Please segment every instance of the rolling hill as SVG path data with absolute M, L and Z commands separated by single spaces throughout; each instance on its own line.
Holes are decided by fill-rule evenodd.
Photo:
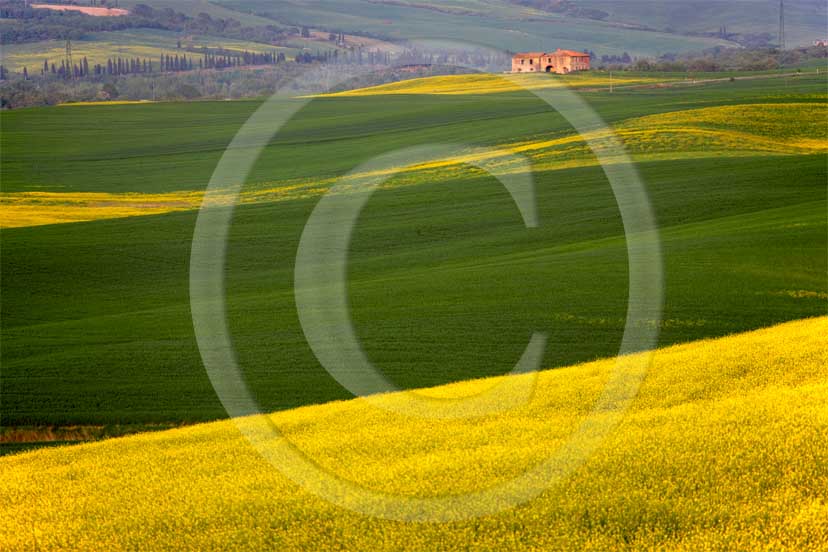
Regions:
M 329 31 L 348 34 L 348 46 L 387 50 L 397 49 L 387 41 L 432 40 L 431 47 L 450 48 L 453 41 L 510 51 L 549 49 L 555 47 L 594 51 L 598 56 L 628 54 L 639 57 L 696 52 L 716 47 L 738 47 L 737 40 L 751 36 L 775 40 L 779 8 L 773 0 L 753 2 L 750 10 L 741 9 L 737 3 L 714 0 L 694 0 L 687 2 L 654 2 L 647 0 L 612 1 L 586 0 L 577 2 L 550 0 L 448 0 L 428 2 L 409 0 L 321 0 L 313 2 L 290 0 L 127 0 L 123 6 L 129 8 L 144 4 L 160 10 L 171 8 L 196 19 L 202 13 L 217 21 L 233 19 L 243 26 L 285 31 L 307 26 L 311 36 L 285 35 L 277 42 L 290 58 L 300 52 L 314 53 L 336 48 L 328 39 Z M 101 33 L 89 33 L 75 43 L 75 56 L 87 56 L 93 64 L 116 56 L 152 58 L 177 52 L 174 47 L 180 38 L 188 45 L 257 51 L 274 49 L 273 44 L 248 42 L 241 37 L 233 39 L 158 31 L 151 29 L 135 29 Z M 828 11 L 820 0 L 788 0 L 787 29 L 788 46 L 807 44 L 822 36 Z M 57 63 L 63 59 L 64 41 L 45 41 L 3 45 L 2 62 L 9 70 L 20 72 L 24 66 L 37 74 L 45 59 Z M 730 34 L 717 35 L 724 26 Z
M 620 55 L 626 51 L 634 57 L 699 51 L 720 46 L 737 46 L 738 37 L 765 35 L 775 41 L 778 21 L 778 5 L 771 0 L 752 2 L 749 10 L 742 9 L 741 2 L 706 0 L 655 2 L 648 0 L 611 1 L 501 0 L 448 0 L 429 2 L 409 0 L 321 0 L 313 2 L 290 0 L 127 0 L 123 5 L 128 8 L 143 4 L 159 9 L 171 8 L 192 17 L 205 14 L 216 20 L 233 19 L 245 26 L 281 29 L 309 27 L 313 34 L 305 39 L 297 35 L 280 43 L 291 57 L 298 51 L 314 52 L 333 48 L 327 37 L 329 31 L 348 33 L 350 45 L 363 44 L 366 49 L 391 49 L 387 41 L 425 39 L 441 41 L 456 41 L 510 51 L 549 49 L 555 47 L 594 51 L 598 55 Z M 76 44 L 76 55 L 86 55 L 95 61 L 117 56 L 154 56 L 170 52 L 169 44 L 182 37 L 147 29 L 90 34 Z M 787 34 L 789 46 L 808 44 L 823 35 L 828 10 L 821 0 L 787 0 Z M 3 64 L 14 71 L 39 68 L 45 59 L 61 60 L 62 40 L 3 46 Z M 273 46 L 207 36 L 195 37 L 183 36 L 185 40 L 208 46 L 220 45 L 232 49 L 262 50 Z M 717 35 L 723 26 L 733 35 Z
M 508 91 L 481 94 L 471 85 L 468 94 L 383 94 L 312 99 L 264 151 L 249 177 L 234 219 L 227 273 L 229 324 L 245 373 L 265 409 L 280 410 L 349 397 L 320 366 L 306 343 L 293 298 L 293 262 L 304 223 L 320 197 L 337 178 L 371 157 L 417 144 L 457 142 L 521 153 L 533 164 L 541 225 L 527 231 L 508 193 L 495 180 L 467 165 L 462 156 L 399 174 L 371 199 L 362 215 L 352 244 L 349 277 L 354 321 L 369 358 L 401 388 L 419 388 L 505 373 L 520 355 L 533 331 L 545 331 L 551 340 L 542 364 L 552 369 L 617 353 L 624 326 L 629 272 L 622 220 L 603 171 L 565 120 L 528 92 Z M 214 420 L 225 415 L 206 377 L 194 338 L 188 291 L 190 248 L 200 195 L 229 140 L 260 103 L 254 102 L 198 102 L 39 108 L 1 113 L 3 224 L 18 216 L 17 228 L 4 228 L 2 264 L 3 418 L 7 427 L 100 426 L 103 432 L 124 424 L 175 424 Z M 581 94 L 628 145 L 660 225 L 667 282 L 661 346 L 750 330 L 825 313 L 826 257 L 825 75 L 804 74 L 794 79 L 766 78 L 693 86 L 615 90 L 588 88 Z M 438 80 L 430 91 L 445 90 L 446 81 Z M 429 92 L 423 80 L 408 85 Z
M 369 508 L 357 494 L 345 494 L 350 509 L 334 506 L 293 482 L 256 452 L 229 421 L 2 458 L 0 534 L 6 550 L 237 549 L 422 550 L 440 548 L 519 550 L 712 550 L 735 549 L 820 550 L 828 546 L 828 450 L 824 445 L 828 430 L 828 350 L 824 346 L 828 319 L 821 317 L 714 340 L 692 343 L 655 351 L 645 382 L 617 427 L 569 477 L 544 480 L 542 494 L 515 510 L 445 523 L 403 523 L 389 518 L 416 515 L 409 501 L 397 503 L 372 518 L 351 511 Z M 276 455 L 289 442 L 293 452 L 315 461 L 315 468 L 291 476 L 317 481 L 319 471 L 365 488 L 399 497 L 437 498 L 493 487 L 538 466 L 560 453 L 562 445 L 588 439 L 575 430 L 587 419 L 612 425 L 614 411 L 592 412 L 593 404 L 616 369 L 611 359 L 541 373 L 530 402 L 507 413 L 451 421 L 403 417 L 358 399 L 273 414 L 267 420 L 280 434 L 262 439 L 257 446 Z M 504 379 L 465 382 L 421 392 L 435 398 L 470 396 Z M 236 420 L 240 427 L 256 432 L 267 426 L 262 416 Z M 389 406 L 402 397 L 389 394 L 379 400 Z
M 717 45 L 714 38 L 724 26 L 733 39 L 765 34 L 776 40 L 779 17 L 779 4 L 776 0 L 745 1 L 713 0 L 570 0 L 446 0 L 426 2 L 415 0 L 360 0 L 303 2 L 294 0 L 218 0 L 218 4 L 237 11 L 257 13 L 282 22 L 299 23 L 399 39 L 424 38 L 462 39 L 504 49 L 521 50 L 543 49 L 547 43 L 566 48 L 589 48 L 601 54 L 627 50 L 634 55 L 653 55 L 703 49 Z M 788 46 L 810 45 L 814 39 L 824 38 L 828 8 L 821 0 L 786 0 L 786 31 Z
M 246 51 L 259 53 L 282 52 L 292 57 L 298 50 L 294 48 L 278 47 L 256 42 L 230 39 L 211 36 L 189 35 L 182 40 L 181 33 L 154 29 L 133 29 L 120 31 L 91 33 L 82 40 L 72 41 L 73 53 L 76 59 L 87 58 L 90 65 L 99 63 L 105 65 L 108 59 L 122 58 L 136 58 L 156 60 L 163 55 L 184 55 L 198 59 L 203 56 L 195 50 L 203 48 L 242 52 Z M 42 67 L 45 60 L 59 65 L 65 58 L 65 41 L 49 40 L 29 43 L 3 45 L 2 62 L 10 71 L 21 71 L 24 66 L 33 71 L 38 70 Z M 178 48 L 179 40 L 182 48 Z
M 433 76 L 368 87 L 370 83 L 445 72 L 418 62 L 339 84 L 344 67 L 341 48 L 398 49 L 390 40 L 436 38 L 448 61 L 492 58 L 447 52 L 447 39 L 514 50 L 558 46 L 637 56 L 732 45 L 750 35 L 766 43 L 776 25 L 775 2 L 552 0 L 121 0 L 121 7 L 144 5 L 129 20 L 31 12 L 15 0 L 3 3 L 4 42 L 72 36 L 74 58 L 99 63 L 113 56 L 154 58 L 192 48 L 298 53 L 337 47 L 335 58 L 243 56 L 244 66 L 222 60 L 195 71 L 175 58 L 163 75 L 37 75 L 45 60 L 66 55 L 62 40 L 3 45 L 3 69 L 28 67 L 5 82 L 0 122 L 0 335 L 0 550 L 562 550 L 824 550 L 828 552 L 828 162 L 828 77 L 816 52 L 727 51 L 718 58 L 756 56 L 758 72 L 587 72 L 567 75 L 487 73 Z M 789 41 L 808 42 L 826 18 L 824 1 L 788 0 Z M 242 101 L 228 99 L 268 93 L 278 84 L 285 94 Z M 154 101 L 202 95 L 210 101 Z M 356 358 L 376 368 L 367 378 Z M 360 186 L 381 178 L 369 196 Z M 362 50 L 347 57 L 363 66 Z
M 779 2 L 772 0 L 763 1 L 737 0 L 670 0 L 664 1 L 642 0 L 617 1 L 613 0 L 578 0 L 577 5 L 606 12 L 610 21 L 641 25 L 660 30 L 687 33 L 716 33 L 723 25 L 729 33 L 754 34 L 768 33 L 776 39 L 778 33 L 779 11 Z M 828 8 L 822 0 L 785 0 L 786 39 L 788 46 L 809 45 L 816 39 L 824 38 Z
M 273 2 L 266 0 L 222 0 L 219 4 L 232 10 L 263 15 L 280 23 L 301 24 L 327 30 L 333 30 L 397 40 L 428 39 L 458 41 L 511 51 L 534 50 L 555 47 L 592 50 L 599 54 L 620 54 L 625 51 L 635 56 L 655 55 L 668 52 L 696 51 L 730 43 L 715 38 L 695 37 L 632 28 L 628 25 L 572 17 L 525 7 L 517 7 L 501 0 L 486 0 L 439 2 L 348 0 L 322 0 L 310 3 L 292 0 Z

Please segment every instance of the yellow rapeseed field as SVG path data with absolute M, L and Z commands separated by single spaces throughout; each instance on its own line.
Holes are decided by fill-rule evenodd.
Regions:
M 414 166 L 401 171 L 407 178 L 396 177 L 395 183 L 445 180 L 457 176 L 468 176 L 468 170 L 461 165 L 482 162 L 503 172 L 509 172 L 508 159 L 517 153 L 532 160 L 534 170 L 554 170 L 595 165 L 599 162 L 587 142 L 600 149 L 604 139 L 613 134 L 623 142 L 626 152 L 636 161 L 754 155 L 807 155 L 828 151 L 828 127 L 823 123 L 828 117 L 828 103 L 806 103 L 745 104 L 736 106 L 721 106 L 673 112 L 629 119 L 618 123 L 610 130 L 599 130 L 585 134 L 560 133 L 550 136 L 538 136 L 526 141 L 502 144 L 481 152 L 471 151 L 467 154 Z M 524 165 L 519 164 L 513 169 L 524 170 Z M 614 162 L 611 157 L 604 162 Z
M 202 191 L 180 191 L 175 192 L 151 194 L 137 193 L 73 192 L 20 192 L 0 193 L 0 228 L 12 228 L 152 215 L 197 209 L 201 206 L 204 195 Z M 297 198 L 321 194 L 323 190 L 317 183 L 304 182 L 267 187 L 243 193 L 238 201 L 243 204 L 271 202 L 289 198 Z
M 0 193 L 0 228 L 24 227 L 63 223 L 157 214 L 175 211 L 196 209 L 200 205 L 203 194 L 199 192 L 176 192 L 164 194 L 53 192 Z
M 0 548 L 7 550 L 451 550 L 828 550 L 828 319 L 823 316 L 744 334 L 657 350 L 643 386 L 615 432 L 572 475 L 520 508 L 477 519 L 442 524 L 393 522 L 367 517 L 330 505 L 288 481 L 244 440 L 233 422 L 226 421 L 72 447 L 36 451 L 0 459 Z M 518 475 L 558 449 L 588 412 L 615 367 L 611 359 L 541 373 L 532 402 L 513 411 L 469 419 L 410 419 L 359 400 L 320 405 L 274 414 L 270 417 L 286 438 L 324 470 L 369 488 L 402 495 L 426 497 L 481 489 Z M 447 385 L 427 392 L 432 396 L 461 396 L 480 392 L 503 378 Z
M 335 93 L 327 96 L 365 96 L 399 94 L 460 95 L 467 94 L 487 94 L 528 90 L 563 88 L 609 87 L 611 81 L 608 75 L 590 73 L 582 74 L 564 75 L 530 74 L 504 76 L 495 74 L 479 74 L 440 76 L 411 79 L 393 83 Z M 678 79 L 647 77 L 616 76 L 611 80 L 616 86 L 655 83 Z
M 132 105 L 137 105 L 154 103 L 158 103 L 151 100 L 107 100 L 103 101 L 77 102 L 72 102 L 57 104 L 60 107 L 65 107 L 80 106 L 82 107 L 97 106 Z
M 816 102 L 744 104 L 678 111 L 648 116 L 630 120 L 620 125 L 618 131 L 628 137 L 625 141 L 631 149 L 645 151 L 659 148 L 668 151 L 680 148 L 685 150 L 692 145 L 689 140 L 694 140 L 698 151 L 700 145 L 709 150 L 766 152 L 774 154 L 818 153 L 828 151 L 828 102 Z
M 646 161 L 729 156 L 814 154 L 828 152 L 828 104 L 823 102 L 748 104 L 692 109 L 629 119 L 616 124 L 612 131 L 622 142 L 633 161 Z M 203 193 L 183 191 L 160 194 L 60 193 L 52 192 L 0 193 L 0 228 L 20 227 L 158 214 L 175 211 L 198 209 Z M 585 135 L 566 133 L 537 137 L 521 142 L 507 143 L 479 152 L 471 151 L 467 154 L 406 168 L 386 185 L 395 186 L 469 177 L 469 163 L 483 162 L 502 173 L 525 170 L 525 164 L 510 165 L 517 153 L 531 160 L 534 170 L 554 170 L 595 165 L 599 162 L 587 142 L 598 148 L 611 131 L 599 130 Z M 328 178 L 254 184 L 240 196 L 240 203 L 261 203 L 319 195 L 325 192 L 337 179 Z M 611 157 L 604 162 L 615 162 Z
M 808 155 L 828 152 L 828 105 L 824 102 L 804 102 L 800 103 L 770 103 L 712 107 L 679 111 L 629 119 L 618 123 L 613 128 L 613 132 L 622 142 L 633 160 L 638 161 L 674 160 L 681 158 L 732 157 L 762 155 Z M 597 131 L 588 135 L 554 137 L 548 140 L 540 139 L 513 145 L 513 151 L 526 153 L 534 160 L 536 170 L 554 170 L 563 168 L 596 164 L 597 160 L 587 145 L 587 139 L 599 148 L 608 131 Z

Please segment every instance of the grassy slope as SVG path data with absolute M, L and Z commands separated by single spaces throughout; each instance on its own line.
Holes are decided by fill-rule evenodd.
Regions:
M 684 159 L 705 159 L 726 157 L 753 157 L 759 155 L 812 155 L 824 152 L 827 142 L 822 122 L 828 112 L 828 104 L 816 101 L 757 103 L 684 110 L 629 119 L 616 125 L 614 132 L 623 142 L 628 153 L 639 163 Z M 0 194 L 0 227 L 11 228 L 151 215 L 199 208 L 203 195 L 200 191 L 177 191 L 161 193 L 148 193 L 30 191 Z M 421 166 L 396 181 L 397 185 L 419 183 L 425 180 L 455 179 L 463 173 L 463 164 L 473 160 L 493 162 L 515 153 L 526 156 L 533 161 L 535 172 L 581 167 L 594 167 L 599 163 L 581 136 L 551 134 L 533 139 L 501 144 L 492 153 L 466 153 Z M 264 186 L 241 192 L 240 201 L 245 204 L 314 197 L 323 193 L 332 179 L 303 178 L 291 183 L 270 188 Z M 440 89 L 453 96 L 462 85 L 454 78 L 451 85 Z M 600 139 L 606 135 L 605 130 L 586 133 L 590 139 Z M 357 95 L 372 95 L 385 88 L 364 89 Z M 418 88 L 439 79 L 424 79 Z
M 401 187 L 378 193 L 365 211 L 353 243 L 350 278 L 355 321 L 369 356 L 401 386 L 418 387 L 502 373 L 517 360 L 532 330 L 548 331 L 552 340 L 544 364 L 555 367 L 613 354 L 619 344 L 626 304 L 626 256 L 616 204 L 599 168 L 587 166 L 538 173 L 538 198 L 543 224 L 538 230 L 525 231 L 506 192 L 490 179 L 463 173 L 453 180 Z M 187 293 L 188 255 L 195 214 L 184 212 L 167 215 L 3 231 L 3 401 L 5 424 L 94 423 L 206 420 L 222 415 L 202 368 L 193 340 Z M 662 344 L 721 335 L 826 312 L 825 155 L 780 155 L 765 151 L 709 154 L 703 139 L 682 159 L 668 156 L 639 165 L 662 229 L 667 275 L 667 299 Z M 30 109 L 3 114 L 3 190 L 158 192 L 200 189 L 234 130 L 255 107 L 253 102 Z M 416 143 L 471 140 L 487 145 L 568 133 L 562 119 L 523 94 L 477 96 L 334 98 L 314 101 L 261 158 L 249 185 L 253 190 L 294 178 L 323 178 L 343 172 L 375 154 Z M 317 200 L 308 198 L 240 207 L 234 223 L 228 281 L 231 326 L 243 365 L 263 404 L 278 409 L 347 397 L 313 359 L 298 325 L 292 295 L 292 264 L 302 226 Z M 629 118 L 684 109 L 750 103 L 815 101 L 824 90 L 824 81 L 806 79 L 790 84 L 775 81 L 739 82 L 689 90 L 654 90 L 585 95 L 605 118 L 621 126 Z
M 452 94 L 467 95 L 472 89 L 475 94 L 481 94 L 561 88 L 583 88 L 600 87 L 608 89 L 611 83 L 617 86 L 653 84 L 679 80 L 681 77 L 643 76 L 639 74 L 614 76 L 612 82 L 607 72 L 591 72 L 564 76 L 536 75 L 516 75 L 508 77 L 488 73 L 469 75 L 438 76 L 413 79 L 330 94 L 332 96 L 360 96 L 402 94 Z
M 0 113 L 4 130 L 0 138 L 5 158 L 1 167 L 4 191 L 138 192 L 152 193 L 202 189 L 218 159 L 235 132 L 259 105 L 256 101 L 80 107 L 59 110 L 31 109 Z M 451 97 L 348 98 L 314 102 L 284 128 L 252 179 L 254 183 L 339 174 L 355 165 L 354 150 L 364 150 L 359 159 L 399 146 L 431 140 L 473 141 L 487 146 L 570 129 L 563 119 L 551 113 L 546 105 L 524 93 L 501 95 L 466 95 Z M 736 82 L 704 87 L 663 90 L 620 91 L 615 94 L 589 93 L 584 95 L 606 121 L 612 123 L 639 116 L 718 105 L 824 99 L 826 77 L 810 75 L 793 81 L 781 79 Z M 278 163 L 277 149 L 290 158 L 291 163 Z
M 157 9 L 162 9 L 169 8 L 192 17 L 196 17 L 201 13 L 206 13 L 215 19 L 234 19 L 239 21 L 245 26 L 260 26 L 273 25 L 278 27 L 279 25 L 271 20 L 251 14 L 248 14 L 231 10 L 208 0 L 123 0 L 122 5 L 128 8 L 137 4 L 145 4 Z
M 220 17 L 250 18 L 251 23 L 264 24 L 265 19 L 249 13 L 267 13 L 282 22 L 312 25 L 361 33 L 366 32 L 399 38 L 419 37 L 425 33 L 452 39 L 460 38 L 508 49 L 536 49 L 543 40 L 561 41 L 561 47 L 586 47 L 580 37 L 589 36 L 590 48 L 599 53 L 617 53 L 618 49 L 641 55 L 702 49 L 716 44 L 707 38 L 707 44 L 678 34 L 717 32 L 723 24 L 732 32 L 747 34 L 776 33 L 778 24 L 778 1 L 685 0 L 680 1 L 640 0 L 578 0 L 577 6 L 604 10 L 610 14 L 606 22 L 575 18 L 515 5 L 505 0 L 394 0 L 390 2 L 372 2 L 365 0 L 323 0 L 310 3 L 293 0 L 218 0 L 208 3 L 201 0 L 175 0 L 176 9 L 193 14 L 204 11 Z M 825 3 L 820 0 L 786 0 L 786 29 L 789 45 L 810 44 L 815 38 L 823 38 L 827 13 Z M 614 25 L 647 27 L 676 34 L 645 33 Z M 170 5 L 173 0 L 145 0 L 149 4 L 159 6 Z
M 266 14 L 278 21 L 344 31 L 356 34 L 367 34 L 395 39 L 433 39 L 456 40 L 511 51 L 532 50 L 553 47 L 582 49 L 587 48 L 599 54 L 628 52 L 632 55 L 654 55 L 667 52 L 696 51 L 726 43 L 719 40 L 640 31 L 592 20 L 568 18 L 524 8 L 515 8 L 497 0 L 453 3 L 437 2 L 372 2 L 368 0 L 322 0 L 311 3 L 293 0 L 274 2 L 267 0 L 220 0 L 219 4 L 237 10 Z
M 185 51 L 187 47 L 195 47 L 222 48 L 239 51 L 266 52 L 281 51 L 290 56 L 296 53 L 295 49 L 282 48 L 260 43 L 207 36 L 189 36 L 182 38 L 180 33 L 151 29 L 133 29 L 124 31 L 92 33 L 82 40 L 73 41 L 73 57 L 76 62 L 86 56 L 91 66 L 97 63 L 105 64 L 108 59 L 119 57 L 137 57 L 150 59 L 157 64 L 161 55 L 183 55 L 199 60 L 202 54 Z M 51 40 L 30 43 L 3 45 L 2 62 L 11 71 L 21 71 L 25 65 L 32 72 L 39 72 L 45 59 L 59 67 L 65 56 L 65 41 Z M 178 50 L 177 43 L 180 38 L 185 49 Z
M 8 550 L 172 548 L 176 549 L 387 550 L 465 549 L 476 550 L 774 549 L 815 550 L 828 547 L 828 450 L 823 446 L 828 435 L 828 350 L 823 346 L 828 320 L 822 317 L 711 341 L 698 342 L 657 351 L 643 386 L 619 426 L 581 468 L 521 508 L 475 520 L 445 524 L 407 524 L 364 517 L 332 506 L 292 484 L 245 442 L 231 421 L 68 448 L 46 450 L 2 459 L 0 534 Z M 472 491 L 510 479 L 554 453 L 583 419 L 611 373 L 615 362 L 608 360 L 542 373 L 531 402 L 502 415 L 438 422 L 398 416 L 357 400 L 274 414 L 272 420 L 284 436 L 324 470 L 373 489 L 399 495 L 431 496 Z M 476 393 L 495 382 L 475 381 L 428 392 L 435 396 L 463 396 Z
M 231 50 L 263 52 L 280 51 L 291 57 L 304 48 L 314 51 L 333 50 L 334 46 L 325 39 L 304 39 L 299 37 L 289 40 L 287 46 L 281 47 L 260 43 L 212 36 L 192 35 L 154 29 L 130 29 L 122 31 L 90 33 L 82 40 L 73 40 L 73 54 L 76 60 L 86 56 L 91 64 L 105 63 L 107 59 L 115 57 L 147 57 L 155 60 L 161 55 L 182 54 L 177 48 L 177 42 L 180 38 L 186 46 L 216 48 L 220 47 Z M 128 8 L 135 4 L 146 4 L 158 9 L 170 8 L 193 17 L 206 13 L 217 19 L 236 19 L 246 26 L 265 26 L 284 27 L 276 21 L 242 12 L 231 10 L 205 0 L 136 0 L 122 2 L 122 7 Z M 0 57 L 7 69 L 20 72 L 25 65 L 32 72 L 39 72 L 45 58 L 58 65 L 65 56 L 65 42 L 49 40 L 22 44 L 3 45 Z
M 609 20 L 648 26 L 660 30 L 674 29 L 680 32 L 717 32 L 722 25 L 726 26 L 731 33 L 753 34 L 768 33 L 775 37 L 778 31 L 779 13 L 779 2 L 773 1 L 760 2 L 721 0 L 685 0 L 681 1 L 641 0 L 581 0 L 578 4 L 587 7 L 594 7 L 610 13 Z M 808 45 L 825 34 L 825 23 L 828 16 L 828 9 L 822 0 L 785 0 L 786 36 L 788 46 Z

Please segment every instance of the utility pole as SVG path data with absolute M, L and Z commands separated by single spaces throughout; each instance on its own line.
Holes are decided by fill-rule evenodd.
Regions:
M 611 94 L 614 93 L 613 78 L 613 73 L 611 69 L 609 73 L 610 79 L 610 92 Z

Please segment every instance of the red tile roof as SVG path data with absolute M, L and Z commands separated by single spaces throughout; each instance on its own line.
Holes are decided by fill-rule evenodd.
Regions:
M 536 58 L 558 56 L 563 55 L 573 57 L 589 57 L 589 54 L 570 50 L 559 49 L 554 52 L 534 52 L 518 53 L 513 56 L 513 58 L 518 59 Z
M 570 56 L 575 57 L 589 57 L 589 54 L 581 52 L 570 50 L 566 50 L 558 49 L 556 53 Z

